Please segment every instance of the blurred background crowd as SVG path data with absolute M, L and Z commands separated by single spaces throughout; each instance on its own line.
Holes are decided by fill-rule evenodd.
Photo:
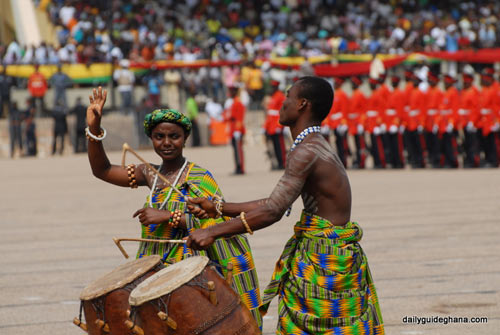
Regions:
M 287 88 L 298 78 L 305 75 L 321 75 L 330 81 L 336 90 L 346 91 L 347 102 L 329 115 L 337 121 L 324 124 L 324 133 L 337 149 L 347 167 L 364 168 L 364 156 L 371 156 L 375 167 L 404 167 L 405 161 L 414 167 L 498 166 L 500 97 L 486 97 L 486 87 L 498 88 L 497 73 L 500 60 L 500 5 L 497 1 L 359 0 L 272 0 L 268 1 L 198 0 L 133 0 L 87 1 L 69 0 L 27 0 L 51 29 L 37 44 L 9 30 L 8 19 L 0 19 L 0 58 L 2 62 L 0 77 L 0 118 L 8 118 L 10 133 L 10 155 L 36 155 L 36 119 L 51 116 L 54 121 L 52 153 L 62 152 L 68 128 L 66 116 L 76 115 L 73 144 L 75 152 L 85 151 L 85 107 L 82 98 L 68 100 L 66 91 L 101 84 L 111 89 L 110 109 L 124 115 L 134 115 L 140 146 L 149 144 L 140 130 L 143 116 L 154 108 L 165 107 L 179 109 L 195 121 L 201 112 L 206 117 L 209 137 L 207 141 L 200 137 L 200 131 L 194 131 L 193 145 L 232 143 L 236 113 L 233 106 L 236 99 L 247 111 L 263 112 L 259 131 L 265 135 L 273 168 L 282 168 L 285 163 L 287 135 L 277 122 L 277 113 Z M 405 97 L 395 123 L 402 138 L 389 139 L 386 111 L 396 109 L 386 105 L 371 106 L 359 104 L 358 87 L 368 102 L 378 97 L 375 92 L 384 87 L 393 95 L 396 89 L 406 90 Z M 445 118 L 426 117 L 430 110 L 442 111 L 443 102 L 434 102 L 433 106 L 416 106 L 410 90 L 417 90 L 414 99 L 427 95 L 435 86 L 444 93 L 451 87 L 457 89 L 453 113 L 442 130 L 439 125 Z M 470 86 L 477 91 L 477 109 L 472 120 L 463 119 L 465 93 Z M 469 52 L 486 52 L 486 59 L 471 62 L 452 58 Z M 415 110 L 422 114 L 415 129 L 418 134 L 408 136 Z M 243 128 L 235 131 L 241 136 L 233 145 L 235 152 L 242 149 Z M 487 123 L 494 137 L 486 139 L 479 133 Z M 29 93 L 17 102 L 12 92 L 18 90 Z M 442 141 L 448 123 L 452 139 Z M 361 114 L 353 126 L 349 114 Z M 474 129 L 478 134 L 471 143 L 469 133 Z M 47 90 L 53 91 L 52 100 L 46 101 Z M 236 172 L 244 170 L 241 162 L 236 162 Z M 407 57 L 414 53 L 433 57 Z M 370 123 L 374 111 L 380 114 Z M 350 65 L 339 72 L 339 65 Z M 491 110 L 491 117 L 485 117 L 486 110 Z M 342 64 L 353 59 L 358 63 Z M 400 147 L 391 141 L 400 141 Z

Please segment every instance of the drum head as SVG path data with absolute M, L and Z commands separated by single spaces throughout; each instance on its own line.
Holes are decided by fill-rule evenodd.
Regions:
M 130 283 L 150 270 L 155 266 L 161 262 L 161 257 L 157 255 L 150 256 L 146 256 L 126 263 L 119 266 L 109 273 L 98 279 L 86 287 L 80 294 L 80 300 L 92 300 L 116 289 L 121 288 Z
M 204 256 L 193 256 L 165 268 L 156 273 L 138 285 L 131 293 L 129 297 L 129 302 L 131 306 L 138 306 L 146 302 L 160 297 L 173 291 L 188 282 L 203 271 L 210 260 Z

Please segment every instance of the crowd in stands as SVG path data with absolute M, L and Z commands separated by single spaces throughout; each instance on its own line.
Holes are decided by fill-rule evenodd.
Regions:
M 57 45 L 43 44 L 36 46 L 23 46 L 14 41 L 8 45 L 0 45 L 0 55 L 4 63 L 34 63 L 43 64 L 63 62 L 74 63 L 109 62 L 114 58 L 118 60 L 145 61 L 170 59 L 190 61 L 198 59 L 227 60 L 253 59 L 258 57 L 330 54 L 341 53 L 402 53 L 414 51 L 455 51 L 463 49 L 496 47 L 500 44 L 500 3 L 493 1 L 474 1 L 382 0 L 362 1 L 332 0 L 273 0 L 269 1 L 193 0 L 176 1 L 172 0 L 97 1 L 59 0 L 46 1 L 40 0 L 37 4 L 46 10 L 52 23 L 57 27 Z

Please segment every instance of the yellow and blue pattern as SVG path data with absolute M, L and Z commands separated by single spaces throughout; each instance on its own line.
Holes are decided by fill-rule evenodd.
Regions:
M 271 282 L 265 290 L 261 312 L 266 313 L 272 299 L 279 294 L 279 317 L 277 334 L 288 334 L 301 335 L 311 334 L 334 335 L 375 335 L 384 334 L 384 326 L 376 292 L 366 257 L 358 242 L 362 239 L 362 231 L 357 223 L 349 222 L 343 226 L 335 226 L 323 218 L 303 212 L 300 220 L 294 227 L 295 234 L 288 242 L 275 268 Z

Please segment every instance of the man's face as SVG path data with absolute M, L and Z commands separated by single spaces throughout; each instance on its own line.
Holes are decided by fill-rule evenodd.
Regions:
M 279 113 L 279 123 L 285 126 L 289 126 L 295 123 L 299 115 L 299 110 L 303 103 L 305 99 L 298 97 L 299 90 L 299 86 L 296 82 L 291 88 L 287 90 L 286 98 Z

